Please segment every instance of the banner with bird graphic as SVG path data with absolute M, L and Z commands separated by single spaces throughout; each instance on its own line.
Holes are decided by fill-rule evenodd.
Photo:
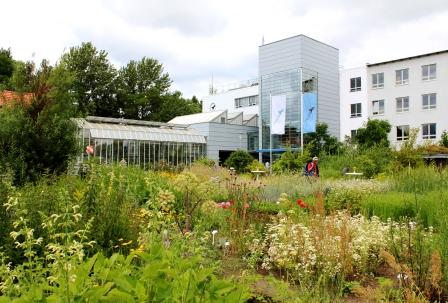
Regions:
M 303 94 L 303 129 L 303 133 L 309 133 L 314 132 L 316 131 L 317 117 L 317 94 L 308 92 Z

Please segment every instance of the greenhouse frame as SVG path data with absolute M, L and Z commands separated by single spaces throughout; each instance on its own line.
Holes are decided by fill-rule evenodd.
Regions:
M 91 157 L 96 157 L 100 163 L 126 163 L 130 165 L 138 165 L 145 168 L 156 168 L 162 166 L 177 166 L 182 165 L 186 166 L 190 165 L 195 161 L 205 157 L 206 153 L 206 139 L 196 131 L 184 125 L 165 123 L 123 119 L 96 117 L 89 116 L 83 119 L 81 118 L 75 119 L 80 129 L 81 140 L 84 150 L 89 146 L 92 151 L 91 155 L 85 150 L 79 160 L 83 162 Z

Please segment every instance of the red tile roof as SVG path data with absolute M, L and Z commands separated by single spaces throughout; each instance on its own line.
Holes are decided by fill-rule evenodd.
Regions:
M 9 105 L 13 103 L 14 102 L 20 102 L 26 104 L 30 104 L 34 95 L 31 93 L 22 93 L 11 91 L 5 90 L 0 92 L 0 107 L 4 105 Z

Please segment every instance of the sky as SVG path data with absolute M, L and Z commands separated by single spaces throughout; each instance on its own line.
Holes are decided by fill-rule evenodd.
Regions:
M 448 49 L 448 0 L 245 0 L 51 0 L 2 0 L 0 24 L 0 47 L 10 48 L 15 59 L 40 61 L 45 58 L 53 64 L 71 47 L 90 40 L 97 48 L 108 51 L 110 61 L 118 68 L 133 60 L 138 60 L 145 56 L 157 59 L 161 62 L 173 81 L 172 89 L 179 90 L 187 97 L 196 96 L 201 98 L 207 95 L 212 76 L 215 87 L 257 77 L 258 49 L 262 42 L 268 43 L 296 35 L 303 34 L 338 48 L 340 53 L 340 65 L 345 68 Z

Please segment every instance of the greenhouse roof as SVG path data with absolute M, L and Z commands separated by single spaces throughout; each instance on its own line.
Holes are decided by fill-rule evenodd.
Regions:
M 192 114 L 188 115 L 180 116 L 176 117 L 169 121 L 169 123 L 181 124 L 188 125 L 200 123 L 204 123 L 211 122 L 217 118 L 224 113 L 226 112 L 224 111 L 211 111 L 213 112 L 208 112 Z
M 206 144 L 205 137 L 199 134 L 198 132 L 183 125 L 178 125 L 155 122 L 140 121 L 134 120 L 93 117 L 88 117 L 85 119 L 79 118 L 75 120 L 79 127 L 90 131 L 91 138 L 114 139 L 130 140 L 153 141 L 173 142 L 186 143 L 197 143 Z M 109 119 L 112 119 L 111 122 L 105 122 Z M 121 120 L 121 124 L 117 122 Z M 132 123 L 126 123 L 130 121 Z

